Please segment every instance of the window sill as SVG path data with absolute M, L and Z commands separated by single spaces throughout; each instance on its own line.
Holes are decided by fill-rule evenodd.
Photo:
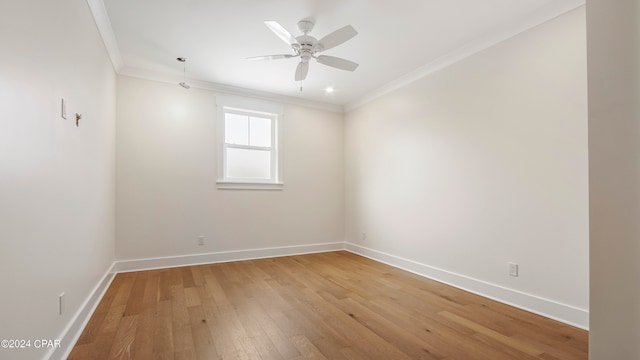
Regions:
M 225 190 L 270 190 L 281 191 L 284 187 L 284 183 L 250 182 L 234 182 L 217 180 L 216 184 L 218 189 Z

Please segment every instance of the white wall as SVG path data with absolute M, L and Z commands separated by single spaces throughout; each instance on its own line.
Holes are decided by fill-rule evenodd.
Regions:
M 604 0 L 587 0 L 587 7 L 589 114 L 589 139 L 590 211 L 591 329 L 589 339 L 590 351 L 589 358 L 593 360 L 618 359 L 640 359 L 640 161 L 640 101 L 640 1 Z
M 347 242 L 416 262 L 458 281 L 463 281 L 495 297 L 527 307 L 549 300 L 550 307 L 558 306 L 559 312 L 547 314 L 587 327 L 588 291 L 588 217 L 586 63 L 584 8 L 579 8 L 393 92 L 347 114 L 345 132 L 347 212 Z M 508 262 L 520 263 L 520 277 L 508 276 Z M 529 294 L 532 305 L 518 303 L 519 292 Z M 513 290 L 503 297 L 504 287 Z M 531 310 L 547 312 L 542 306 Z M 361 233 L 366 233 L 366 241 L 361 240 Z M 562 314 L 566 310 L 579 315 Z
M 283 135 L 285 187 L 283 191 L 222 190 L 216 189 L 216 94 L 210 91 L 198 89 L 185 90 L 177 85 L 119 76 L 117 90 L 117 222 L 116 258 L 122 260 L 311 244 L 342 242 L 344 235 L 343 129 L 342 114 L 288 105 L 284 105 Z M 198 235 L 205 235 L 206 246 L 197 246 Z
M 113 262 L 114 257 L 115 141 L 115 75 L 86 3 L 82 0 L 44 1 L 46 0 L 0 2 L 0 150 L 0 302 L 0 339 L 58 339 L 82 304 Z M 34 349 L 33 344 L 31 349 L 9 350 L 0 348 L 0 359 L 34 359 L 43 357 L 47 349 Z M 58 316 L 58 296 L 62 291 L 66 293 L 66 309 L 62 316 Z M 67 100 L 69 119 L 60 118 L 60 102 L 63 97 Z M 76 111 L 84 117 L 77 128 L 72 119 Z

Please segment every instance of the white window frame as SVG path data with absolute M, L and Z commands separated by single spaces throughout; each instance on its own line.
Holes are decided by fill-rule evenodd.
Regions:
M 218 189 L 274 190 L 282 190 L 284 186 L 282 179 L 282 148 L 281 144 L 282 122 L 283 115 L 281 105 L 259 100 L 225 95 L 218 95 L 216 100 L 217 110 L 217 130 L 218 176 L 217 185 Z M 257 117 L 268 118 L 272 120 L 271 147 L 229 144 L 225 142 L 225 113 Z M 233 178 L 228 177 L 226 173 L 226 152 L 230 148 L 270 151 L 271 155 L 271 179 L 255 179 Z

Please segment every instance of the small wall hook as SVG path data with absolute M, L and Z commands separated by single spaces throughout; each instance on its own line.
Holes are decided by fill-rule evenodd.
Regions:
M 76 126 L 79 127 L 79 120 L 83 119 L 82 118 L 82 115 L 77 113 L 75 114 L 76 120 Z

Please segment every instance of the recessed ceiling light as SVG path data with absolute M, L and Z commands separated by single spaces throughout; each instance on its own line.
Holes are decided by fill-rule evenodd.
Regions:
M 332 93 L 334 92 L 334 88 L 332 87 L 328 87 L 325 89 L 326 93 Z

